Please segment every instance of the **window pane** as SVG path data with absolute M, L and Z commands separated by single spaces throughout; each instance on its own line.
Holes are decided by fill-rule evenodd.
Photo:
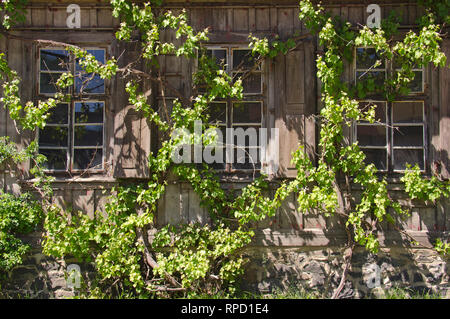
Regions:
M 67 88 L 63 89 L 59 88 L 56 84 L 57 80 L 59 79 L 62 74 L 63 73 L 49 73 L 41 72 L 40 75 L 40 93 L 47 94 L 52 94 L 60 91 L 65 93 L 69 91 L 68 90 Z
M 75 105 L 75 123 L 103 123 L 103 110 L 104 102 L 86 102 L 82 103 L 78 101 Z
M 423 126 L 395 126 L 393 132 L 394 130 L 394 146 L 423 146 Z
M 242 79 L 243 92 L 249 94 L 256 94 L 261 93 L 261 85 L 262 77 L 261 73 L 248 73 L 238 72 L 233 74 L 233 78 L 234 82 L 238 80 L 239 77 L 243 78 Z
M 103 126 L 99 125 L 88 125 L 84 126 L 75 126 L 74 129 L 75 132 L 74 143 L 75 146 L 99 146 L 103 145 Z
M 397 170 L 402 170 L 406 169 L 406 163 L 408 163 L 412 165 L 418 164 L 421 169 L 424 169 L 424 155 L 423 150 L 417 150 L 397 149 L 395 150 L 394 151 L 394 169 Z
M 53 170 L 66 170 L 67 168 L 67 151 L 64 149 L 61 150 L 39 149 L 39 153 L 44 155 L 47 159 L 47 161 L 44 165 L 45 170 L 46 169 Z
M 359 81 L 368 81 L 372 80 L 374 84 L 378 87 L 379 87 L 383 86 L 385 79 L 385 71 L 357 71 L 356 74 L 356 80 Z
M 47 124 L 67 124 L 68 122 L 68 104 L 57 104 L 55 108 L 50 109 L 50 114 L 47 120 Z
M 103 81 L 98 74 L 93 75 L 92 73 L 88 74 L 77 74 L 75 78 L 75 89 L 77 93 L 94 94 L 103 94 L 105 91 L 104 79 Z
M 369 110 L 374 105 L 376 105 L 375 110 L 375 120 L 379 122 L 386 123 L 386 103 L 382 102 L 372 102 L 364 101 L 359 103 L 359 107 L 361 111 L 365 112 Z M 363 122 L 368 122 L 366 121 L 360 121 Z
M 261 123 L 262 117 L 261 111 L 261 107 L 262 107 L 260 102 L 244 102 L 240 103 L 233 103 L 233 123 Z
M 375 68 L 380 69 L 384 69 L 384 61 L 377 53 L 375 49 L 376 48 L 357 48 L 356 51 L 356 68 L 359 69 L 367 69 L 372 68 L 375 64 L 378 59 L 381 63 L 380 65 Z
M 423 92 L 423 72 L 421 71 L 414 71 L 415 75 L 414 79 L 410 82 L 409 87 L 409 88 L 411 91 L 412 92 Z
M 45 71 L 66 71 L 70 68 L 68 66 L 69 60 L 69 55 L 68 51 L 64 50 L 55 50 L 45 49 L 40 51 L 40 70 Z
M 240 127 L 234 126 L 233 129 L 233 143 L 234 145 L 243 146 L 251 146 L 255 147 L 259 145 L 259 131 L 260 127 L 258 126 L 244 126 Z
M 261 164 L 259 160 L 259 152 L 260 152 L 259 148 L 246 148 L 244 149 L 235 149 L 234 152 L 234 160 L 232 166 L 235 169 L 259 169 L 261 168 Z
M 45 128 L 39 131 L 39 146 L 44 147 L 44 146 L 51 147 L 68 147 L 68 127 L 62 127 L 46 126 Z
M 214 57 L 218 66 L 222 66 L 227 64 L 227 50 L 225 49 L 208 49 L 206 52 L 209 57 L 212 58 Z
M 423 122 L 423 102 L 416 102 L 413 101 L 409 102 L 393 102 L 393 123 L 419 123 Z
M 252 55 L 252 51 L 250 50 L 234 50 L 232 51 L 233 57 L 233 69 L 240 69 L 242 68 L 247 69 L 251 68 L 255 65 L 256 59 L 258 57 L 253 57 Z
M 217 122 L 222 123 L 226 123 L 227 111 L 227 105 L 226 103 L 222 103 L 214 102 L 216 103 L 211 103 L 208 108 L 208 112 L 210 116 L 209 121 L 211 123 L 215 123 Z
M 386 139 L 386 127 L 381 125 L 357 125 L 357 139 L 360 146 L 385 146 L 387 142 Z
M 102 163 L 102 149 L 74 149 L 73 169 L 101 169 Z
M 208 166 L 213 169 L 224 170 L 226 167 L 226 149 L 225 147 L 219 148 L 221 147 L 205 147 L 204 151 L 205 152 L 203 153 L 208 155 L 208 157 L 205 157 L 202 164 L 206 164 Z
M 88 49 L 87 52 L 95 57 L 96 60 L 103 64 L 105 63 L 105 51 L 101 49 Z M 79 59 L 77 59 L 76 62 L 76 71 L 80 71 L 84 69 L 79 65 Z
M 365 162 L 374 164 L 377 169 L 380 170 L 387 170 L 387 151 L 384 149 L 362 149 L 362 150 L 366 156 L 366 158 Z

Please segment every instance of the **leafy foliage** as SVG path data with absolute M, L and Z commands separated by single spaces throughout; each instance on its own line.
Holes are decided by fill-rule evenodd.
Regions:
M 39 203 L 33 200 L 30 194 L 26 193 L 17 196 L 0 191 L 0 274 L 4 275 L 8 271 L 12 269 L 17 265 L 21 264 L 24 257 L 31 247 L 22 241 L 18 236 L 29 233 L 36 229 L 36 225 L 41 221 L 43 214 L 42 208 Z
M 63 212 L 54 205 L 46 205 L 44 253 L 59 258 L 70 256 L 95 264 L 98 274 L 98 286 L 90 291 L 93 295 L 101 295 L 100 291 L 111 293 L 115 287 L 121 295 L 146 297 L 172 292 L 179 292 L 189 296 L 190 292 L 216 293 L 223 289 L 233 294 L 245 262 L 244 249 L 253 240 L 255 223 L 272 216 L 290 194 L 295 192 L 300 211 L 320 211 L 327 216 L 337 215 L 344 219 L 350 245 L 359 244 L 376 253 L 379 247 L 376 234 L 377 226 L 384 220 L 394 223 L 393 213 L 404 215 L 408 212 L 389 196 L 386 178 L 379 175 L 375 166 L 366 164 L 364 154 L 356 143 L 348 143 L 344 137 L 344 129 L 352 126 L 355 121 L 374 122 L 375 106 L 365 110 L 359 109 L 357 98 L 363 98 L 367 92 L 376 90 L 388 100 L 408 91 L 407 85 L 415 78 L 412 69 L 432 63 L 437 66 L 445 66 L 445 55 L 439 50 L 441 26 L 434 21 L 442 21 L 445 2 L 428 3 L 440 13 L 437 19 L 431 10 L 423 20 L 420 32 L 408 32 L 402 41 L 393 42 L 392 37 L 399 24 L 394 15 L 382 24 L 382 28 L 373 30 L 365 27 L 357 31 L 348 23 L 326 13 L 320 5 L 316 6 L 309 0 L 301 1 L 299 17 L 318 38 L 325 51 L 316 57 L 317 75 L 321 82 L 323 107 L 319 113 L 320 136 L 318 165 L 314 164 L 302 147 L 293 153 L 292 160 L 298 172 L 294 179 L 281 181 L 273 196 L 269 197 L 267 176 L 261 176 L 238 191 L 226 191 L 212 168 L 173 163 L 172 155 L 181 141 L 191 145 L 201 140 L 212 142 L 207 135 L 195 136 L 193 127 L 200 121 L 208 123 L 208 105 L 217 98 L 243 99 L 242 77 L 233 78 L 204 53 L 203 43 L 208 42 L 208 30 L 195 31 L 188 25 L 186 11 L 176 14 L 159 6 L 163 1 L 152 1 L 143 4 L 122 0 L 111 0 L 113 16 L 122 20 L 115 37 L 123 42 L 139 39 L 143 64 L 158 70 L 158 56 L 169 54 L 191 61 L 199 55 L 198 69 L 193 76 L 195 95 L 187 99 L 183 95 L 174 101 L 171 110 L 165 103 L 159 108 L 149 103 L 147 92 L 142 92 L 141 83 L 146 79 L 163 88 L 167 85 L 161 77 L 133 69 L 133 62 L 120 70 L 114 57 L 102 64 L 86 51 L 73 45 L 65 46 L 77 59 L 85 72 L 98 74 L 104 80 L 119 74 L 127 80 L 126 89 L 130 104 L 143 113 L 155 127 L 160 138 L 158 151 L 149 156 L 150 179 L 144 183 L 125 185 L 115 189 L 103 213 L 88 216 L 82 212 Z M 211 217 L 207 224 L 168 225 L 158 230 L 153 229 L 155 212 L 172 175 L 190 184 Z M 43 128 L 50 111 L 59 102 L 71 98 L 60 93 L 46 101 L 21 103 L 19 88 L 20 79 L 15 71 L 10 69 L 3 54 L 0 54 L 0 72 L 4 93 L 1 102 L 23 129 Z M 344 60 L 352 61 L 355 46 L 371 46 L 384 59 L 394 61 L 402 66 L 377 89 L 374 79 L 369 78 L 356 86 L 343 82 Z M 436 178 L 424 179 L 416 168 L 407 171 L 403 179 L 406 191 L 413 198 L 435 201 L 449 192 L 448 186 Z M 37 145 L 33 143 L 23 151 L 17 151 L 17 146 L 0 139 L 0 158 L 15 163 L 31 159 L 35 164 L 31 173 L 38 177 L 37 187 L 47 186 L 50 181 L 39 167 L 45 159 L 37 154 Z M 296 35 L 286 40 L 259 38 L 250 35 L 250 47 L 257 63 L 287 53 L 296 47 L 299 39 Z M 66 71 L 56 82 L 61 89 L 73 85 L 74 76 Z M 10 239 L 7 249 L 18 248 L 16 255 L 11 255 L 10 268 L 26 250 Z M 161 33 L 173 30 L 177 41 L 165 43 Z M 436 249 L 448 254 L 448 244 L 438 240 Z M 356 200 L 351 193 L 355 184 L 362 190 L 360 199 Z M 172 137 L 178 128 L 186 131 L 185 136 Z M 3 5 L 9 13 L 13 2 L 5 1 Z M 152 242 L 147 242 L 152 231 Z M 203 129 L 214 127 L 206 124 Z

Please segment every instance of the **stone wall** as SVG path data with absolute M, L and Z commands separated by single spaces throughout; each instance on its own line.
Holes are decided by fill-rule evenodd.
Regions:
M 341 293 L 342 298 L 364 298 L 378 296 L 383 297 L 383 290 L 394 287 L 409 288 L 419 293 L 426 292 L 438 293 L 445 298 L 450 298 L 450 280 L 449 258 L 443 258 L 431 249 L 397 248 L 382 248 L 377 255 L 373 255 L 361 248 L 355 249 L 352 266 L 348 274 L 348 279 Z M 275 247 L 254 247 L 246 249 L 246 254 L 250 261 L 246 267 L 243 283 L 244 289 L 256 292 L 269 293 L 291 289 L 301 289 L 329 297 L 339 284 L 342 272 L 344 250 L 337 247 L 293 247 L 287 248 Z M 9 275 L 9 280 L 1 287 L 0 298 L 69 298 L 75 296 L 73 289 L 67 286 L 67 266 L 76 260 L 56 260 L 43 255 L 38 246 L 40 240 L 36 233 L 29 242 L 35 246 L 30 255 L 21 266 L 16 267 Z M 80 265 L 82 276 L 87 279 L 94 269 L 91 265 Z M 379 271 L 379 282 L 375 279 Z
M 449 282 L 450 274 L 448 258 L 443 258 L 431 249 L 383 248 L 377 255 L 373 255 L 361 248 L 357 248 L 353 255 L 351 268 L 348 274 L 348 280 L 340 295 L 345 298 L 364 298 L 374 296 L 383 296 L 383 290 L 395 287 L 408 288 L 420 293 L 431 292 L 439 294 L 445 298 L 450 298 L 450 287 Z M 307 291 L 315 291 L 323 295 L 330 297 L 339 284 L 342 273 L 344 251 L 340 248 L 332 247 L 322 248 L 303 247 L 299 248 L 255 248 L 246 252 L 251 261 L 246 270 L 244 287 L 248 289 L 271 293 L 275 291 L 290 289 L 303 289 Z M 379 275 L 379 282 L 375 279 L 378 271 Z

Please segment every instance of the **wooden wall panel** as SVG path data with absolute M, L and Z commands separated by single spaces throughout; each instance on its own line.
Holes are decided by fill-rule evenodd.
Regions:
M 439 124 L 440 142 L 440 158 L 442 165 L 441 170 L 444 177 L 450 178 L 450 107 L 450 70 L 447 66 L 443 68 L 440 68 L 440 81 L 439 85 L 440 91 L 440 120 Z M 450 39 L 446 39 L 442 45 L 442 49 L 446 56 L 450 58 Z
M 278 225 L 279 229 L 285 230 L 289 230 L 293 229 L 295 230 L 299 230 L 303 229 L 303 214 L 297 211 L 296 204 L 295 195 L 291 193 L 285 201 L 284 201 L 282 205 L 278 211 L 278 218 L 279 222 Z
M 81 211 L 84 214 L 86 214 L 92 218 L 94 217 L 95 203 L 95 199 L 94 190 L 92 189 L 87 189 L 85 190 L 72 190 L 72 202 L 73 212 Z
M 282 8 L 278 9 L 278 23 L 277 25 L 279 34 L 282 39 L 286 39 L 291 36 L 292 36 L 293 32 L 294 25 L 293 16 L 293 9 L 291 8 Z
M 262 32 L 266 31 L 270 31 L 270 9 L 268 8 L 257 8 L 256 7 L 255 12 L 256 30 Z
M 2 102 L 0 105 L 0 136 L 5 136 L 7 133 L 6 124 L 7 126 L 6 117 L 8 116 L 7 112 L 3 106 Z M 1 36 L 0 39 L 0 53 L 2 53 L 6 56 L 3 57 L 8 60 L 7 53 L 8 49 L 7 48 L 7 41 L 5 37 Z M 3 90 L 0 90 L 0 98 L 3 94 Z
M 303 113 L 303 105 L 305 101 L 304 79 L 305 77 L 305 59 L 304 50 L 300 49 L 301 50 L 290 51 L 286 56 L 286 95 L 287 109 L 291 114 L 291 112 L 299 114 Z
M 234 9 L 233 12 L 233 31 L 240 32 L 248 32 L 249 30 L 249 10 L 247 9 Z
M 226 10 L 216 8 L 212 8 L 212 32 L 223 32 L 227 31 L 227 14 Z

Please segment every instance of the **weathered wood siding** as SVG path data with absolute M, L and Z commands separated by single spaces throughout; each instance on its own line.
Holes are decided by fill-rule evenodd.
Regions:
M 248 5 L 210 2 L 200 3 L 194 0 L 190 3 L 173 1 L 170 5 L 175 10 L 181 10 L 181 6 L 186 6 L 189 20 L 196 30 L 209 28 L 209 36 L 211 44 L 248 44 L 248 34 L 272 37 L 278 33 L 283 40 L 294 33 L 303 39 L 297 48 L 286 55 L 280 55 L 264 65 L 264 127 L 279 128 L 280 177 L 295 177 L 295 171 L 290 161 L 291 153 L 300 144 L 304 145 L 310 156 L 314 158 L 317 141 L 317 126 L 313 116 L 319 108 L 320 86 L 315 75 L 315 57 L 320 50 L 316 38 L 309 35 L 303 24 L 299 21 L 297 1 L 281 1 L 279 6 L 262 1 L 257 5 Z M 107 84 L 105 162 L 106 171 L 86 177 L 62 178 L 55 184 L 57 189 L 57 200 L 62 206 L 92 214 L 103 206 L 106 198 L 102 188 L 109 189 L 121 178 L 145 179 L 152 173 L 147 170 L 147 158 L 151 148 L 157 141 L 148 122 L 128 105 L 127 95 L 123 93 L 126 80 L 118 76 Z M 119 24 L 118 20 L 111 17 L 111 9 L 102 3 L 90 3 L 82 1 L 81 5 L 81 29 L 71 31 L 65 27 L 66 4 L 32 3 L 27 12 L 26 21 L 13 30 L 10 38 L 0 37 L 0 50 L 7 53 L 8 60 L 23 78 L 22 91 L 26 99 L 36 99 L 37 48 L 32 40 L 43 39 L 72 43 L 86 46 L 105 46 L 109 56 L 119 57 L 119 66 L 123 67 L 136 58 L 139 50 L 135 45 L 118 43 L 114 36 Z M 343 234 L 334 234 L 333 229 L 338 222 L 336 218 L 325 218 L 312 212 L 298 212 L 296 205 L 296 195 L 291 195 L 273 219 L 259 223 L 258 243 L 268 245 L 327 245 L 340 238 Z M 449 177 L 450 129 L 450 69 L 440 69 L 428 68 L 426 78 L 429 100 L 428 120 L 429 164 L 440 161 L 444 173 Z M 208 213 L 200 205 L 198 197 L 188 184 L 171 181 L 161 202 L 157 218 L 158 225 L 183 222 L 209 223 Z M 448 203 L 441 203 L 435 207 L 417 204 L 410 218 L 401 222 L 406 229 L 422 234 L 425 238 L 428 231 L 442 231 L 450 228 Z M 160 58 L 163 78 L 172 86 L 183 91 L 186 96 L 190 95 L 191 78 L 194 67 L 194 62 L 168 55 Z M 326 1 L 328 10 L 357 25 L 364 25 L 367 17 L 366 4 L 355 1 L 344 4 Z M 416 19 L 424 13 L 412 0 L 396 4 L 380 1 L 384 18 L 394 9 L 403 17 L 402 26 L 414 25 Z M 4 109 L 0 107 L 0 135 L 9 135 L 13 141 L 24 144 L 34 136 L 19 136 L 15 127 Z M 167 90 L 163 92 L 153 84 L 144 83 L 144 91 L 157 92 L 150 95 L 151 102 L 161 105 L 165 97 L 168 107 L 175 94 Z M 0 171 L 0 186 L 5 190 L 19 190 L 19 184 L 8 172 Z M 225 187 L 239 188 L 249 181 L 244 179 L 237 183 L 227 183 Z M 166 32 L 162 36 L 169 41 L 174 39 L 174 33 Z M 444 43 L 444 51 L 449 56 L 450 45 L 448 38 Z M 394 193 L 400 196 L 401 192 L 397 185 L 393 183 Z M 352 79 L 352 71 L 349 67 L 345 79 Z M 269 135 L 269 147 L 273 141 Z

